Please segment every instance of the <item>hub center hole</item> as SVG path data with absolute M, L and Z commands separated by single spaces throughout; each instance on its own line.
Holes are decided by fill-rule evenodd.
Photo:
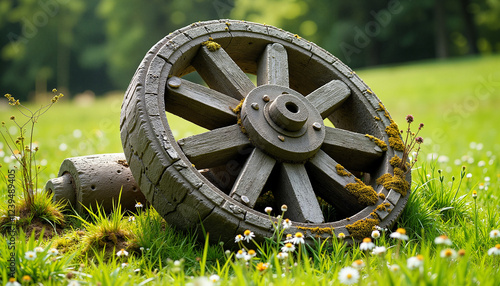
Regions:
M 299 110 L 298 106 L 293 102 L 286 102 L 285 105 L 286 109 L 291 112 L 293 113 L 297 113 Z

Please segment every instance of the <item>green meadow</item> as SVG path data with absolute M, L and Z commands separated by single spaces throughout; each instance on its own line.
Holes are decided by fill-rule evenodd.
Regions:
M 382 230 L 380 238 L 372 238 L 375 245 L 386 248 L 380 255 L 361 250 L 359 244 L 347 248 L 338 238 L 315 246 L 297 245 L 297 250 L 284 259 L 271 247 L 245 242 L 246 252 L 255 248 L 256 256 L 246 261 L 236 258 L 234 252 L 224 252 L 223 246 L 198 244 L 192 235 L 178 233 L 168 227 L 154 211 L 140 209 L 134 214 L 119 211 L 108 217 L 95 210 L 88 216 L 80 217 L 72 213 L 65 213 L 67 224 L 63 233 L 48 240 L 18 235 L 18 282 L 27 285 L 38 283 L 45 285 L 182 285 L 296 285 L 334 285 L 340 284 L 379 285 L 498 285 L 500 281 L 500 237 L 491 232 L 500 228 L 500 167 L 498 155 L 500 151 L 500 55 L 422 62 L 355 70 L 378 97 L 401 128 L 406 125 L 405 116 L 412 113 L 416 123 L 426 124 L 420 134 L 425 140 L 412 174 L 412 193 L 405 211 L 393 230 Z M 119 131 L 119 122 L 122 93 L 117 93 L 81 103 L 65 96 L 40 118 L 33 137 L 39 149 L 37 157 L 41 166 L 38 189 L 49 179 L 55 177 L 64 158 L 94 154 L 122 152 Z M 97 239 L 108 231 L 124 230 L 130 247 L 125 254 L 117 255 L 120 249 L 106 252 L 99 248 L 85 249 L 81 244 Z M 180 119 L 168 116 L 175 138 L 182 138 L 202 131 Z M 2 285 L 10 283 L 7 276 L 7 244 L 4 238 L 0 244 L 0 270 Z M 9 129 L 9 118 L 12 114 L 21 120 L 21 115 L 5 102 L 0 105 L 0 120 L 7 122 L 5 132 L 16 132 Z M 6 142 L 1 139 L 0 161 L 4 175 L 12 163 Z M 405 229 L 410 239 L 399 240 L 390 236 L 399 227 Z M 7 198 L 6 185 L 2 181 L 0 206 L 5 212 Z M 451 245 L 436 245 L 435 238 L 440 235 L 448 235 Z M 32 261 L 25 255 L 37 247 L 43 248 Z M 45 103 L 27 103 L 32 110 Z M 57 249 L 57 255 L 51 256 L 51 249 Z

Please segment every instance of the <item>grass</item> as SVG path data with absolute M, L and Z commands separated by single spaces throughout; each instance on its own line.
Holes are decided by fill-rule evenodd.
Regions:
M 500 118 L 497 108 L 500 104 L 500 72 L 496 70 L 500 62 L 500 55 L 435 62 L 425 62 L 356 71 L 379 97 L 400 126 L 407 114 L 413 114 L 417 123 L 426 123 L 421 133 L 424 138 L 423 149 L 412 173 L 412 190 L 407 206 L 396 226 L 406 229 L 409 241 L 398 241 L 389 235 L 395 230 L 384 230 L 374 243 L 387 249 L 382 255 L 373 255 L 357 246 L 347 247 L 339 240 L 317 242 L 315 246 L 295 245 L 299 249 L 282 261 L 276 256 L 281 249 L 274 244 L 256 245 L 252 242 L 243 244 L 243 249 L 256 251 L 256 256 L 247 262 L 235 258 L 235 251 L 224 252 L 224 246 L 199 243 L 194 235 L 174 231 L 154 210 L 141 209 L 134 213 L 125 213 L 118 209 L 108 216 L 97 209 L 82 217 L 65 216 L 66 224 L 65 232 L 51 239 L 17 234 L 16 264 L 19 282 L 27 274 L 33 282 L 41 282 L 45 285 L 62 285 L 73 283 L 96 285 L 185 285 L 208 285 L 212 283 L 224 285 L 301 285 L 325 285 L 338 284 L 341 270 L 351 266 L 358 259 L 366 266 L 357 270 L 361 277 L 358 285 L 494 285 L 500 280 L 499 257 L 487 254 L 500 240 L 490 237 L 490 230 L 500 229 L 500 200 L 499 196 L 500 168 L 496 154 L 500 154 L 498 123 Z M 55 177 L 64 158 L 99 153 L 121 152 L 119 129 L 120 95 L 97 100 L 89 106 L 77 106 L 65 97 L 40 119 L 35 135 L 38 141 L 40 159 L 45 159 L 40 177 L 41 183 Z M 6 239 L 0 241 L 0 273 L 3 286 L 8 282 L 9 246 Z M 168 117 L 172 126 L 183 126 L 173 131 L 181 138 L 200 131 L 181 125 L 177 118 Z M 434 238 L 444 234 L 451 238 L 452 246 L 435 245 Z M 453 258 L 441 257 L 447 248 L 464 251 L 464 255 Z M 25 258 L 26 253 L 38 247 L 44 248 L 34 261 Z M 113 236 L 122 238 L 122 244 L 104 243 L 115 247 L 106 248 L 98 242 L 105 239 L 113 241 Z M 5 120 L 12 114 L 12 110 L 0 105 L 0 118 Z M 408 259 L 422 255 L 422 265 L 412 266 Z M 3 183 L 0 188 L 0 199 L 7 202 L 7 193 Z M 60 253 L 55 256 L 46 256 L 54 246 Z M 9 167 L 4 155 L 0 160 L 4 170 Z M 126 248 L 128 256 L 115 254 L 122 248 Z M 472 197 L 473 190 L 477 192 L 477 198 Z

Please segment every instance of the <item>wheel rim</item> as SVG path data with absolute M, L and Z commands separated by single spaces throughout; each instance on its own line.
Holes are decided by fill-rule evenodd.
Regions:
M 124 150 L 133 173 L 146 197 L 167 221 L 182 229 L 190 229 L 202 223 L 213 239 L 230 242 L 236 234 L 250 228 L 260 237 L 270 236 L 273 230 L 272 224 L 259 201 L 270 190 L 275 198 L 270 201 L 276 209 L 282 204 L 289 205 L 285 216 L 293 220 L 291 232 L 300 230 L 310 235 L 324 238 L 344 233 L 349 239 L 361 239 L 375 225 L 390 227 L 402 211 L 408 196 L 376 184 L 376 178 L 393 171 L 388 161 L 399 152 L 389 148 L 385 152 L 364 134 L 369 134 L 389 143 L 389 137 L 385 130 L 392 122 L 379 100 L 354 72 L 329 53 L 297 36 L 270 26 L 238 21 L 213 21 L 194 24 L 170 34 L 152 48 L 139 67 L 126 94 L 122 110 L 121 131 Z M 177 140 L 173 136 L 164 111 L 180 116 L 211 131 Z M 193 71 L 198 72 L 209 87 L 193 83 L 181 77 Z M 337 216 L 333 220 L 325 216 L 320 206 L 333 206 Z M 332 121 L 336 128 L 324 126 L 324 117 Z M 249 78 L 246 73 L 257 75 L 257 87 Z M 365 181 L 368 189 L 362 187 L 354 174 Z M 337 167 L 342 166 L 351 171 L 344 175 Z M 148 145 L 153 151 L 141 149 L 141 145 Z M 409 172 L 405 180 L 410 181 Z

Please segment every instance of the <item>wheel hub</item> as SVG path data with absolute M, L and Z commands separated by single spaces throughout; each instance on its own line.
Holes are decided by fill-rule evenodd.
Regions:
M 325 136 L 325 127 L 321 116 L 314 106 L 303 96 L 299 93 L 289 88 L 276 85 L 263 85 L 252 90 L 247 96 L 242 106 L 241 113 L 242 126 L 254 145 L 276 159 L 281 161 L 292 162 L 302 162 L 310 158 L 318 151 L 322 144 Z

